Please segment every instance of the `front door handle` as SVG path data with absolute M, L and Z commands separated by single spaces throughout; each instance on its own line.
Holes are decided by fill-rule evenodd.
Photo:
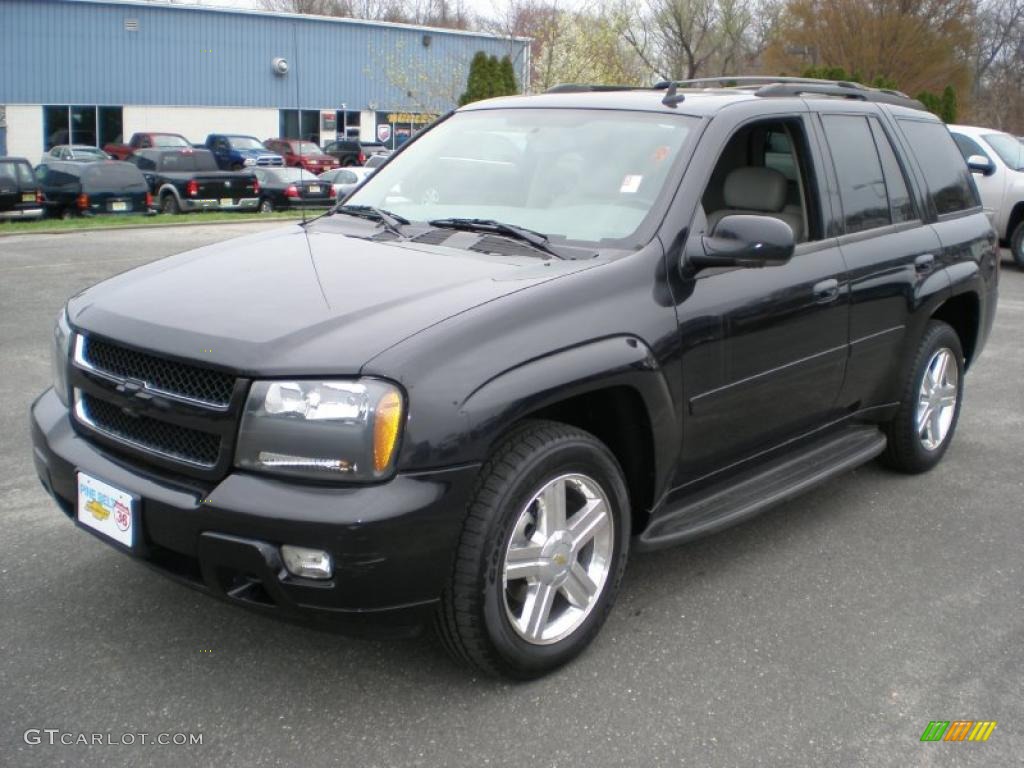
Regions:
M 919 273 L 930 273 L 934 267 L 935 259 L 934 254 L 924 254 L 917 257 L 914 262 L 915 266 L 915 270 Z
M 839 285 L 838 280 L 833 278 L 821 281 L 813 286 L 813 293 L 815 301 L 819 303 L 826 303 L 835 300 L 839 292 Z

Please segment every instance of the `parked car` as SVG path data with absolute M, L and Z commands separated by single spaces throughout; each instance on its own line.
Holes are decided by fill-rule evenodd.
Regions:
M 335 192 L 332 184 L 320 180 L 316 175 L 299 168 L 255 168 L 254 172 L 259 180 L 260 192 L 259 210 L 264 213 L 295 208 L 305 208 L 328 207 L 336 202 Z
M 362 142 L 356 139 L 347 139 L 343 138 L 329 143 L 324 147 L 323 152 L 336 158 L 342 167 L 356 166 L 363 166 L 368 158 L 378 154 L 386 154 L 390 151 L 381 143 L 369 142 Z
M 55 383 L 31 407 L 32 454 L 39 477 L 67 517 L 111 546 L 221 599 L 271 615 L 407 633 L 432 622 L 454 656 L 490 674 L 533 679 L 573 659 L 595 638 L 612 605 L 630 553 L 665 547 L 721 530 L 878 457 L 895 470 L 919 474 L 937 467 L 955 434 L 966 372 L 977 365 L 994 320 L 1000 267 L 996 237 L 948 129 L 918 102 L 899 94 L 836 82 L 736 79 L 748 87 L 576 91 L 486 100 L 463 107 L 407 145 L 328 217 L 174 256 L 76 293 L 55 320 Z M 518 147 L 519 162 L 484 157 L 467 138 L 482 132 L 520 140 L 488 142 L 500 154 Z M 626 618 L 619 624 L 624 664 L 634 641 Z M 898 526 L 884 533 L 916 546 L 914 532 Z M 852 539 L 868 545 L 880 532 L 863 527 Z M 828 574 L 826 559 L 809 567 Z
M 283 157 L 286 166 L 302 168 L 314 174 L 318 174 L 339 167 L 339 161 L 332 156 L 323 152 L 314 142 L 291 139 L 268 139 L 263 143 L 267 148 Z
M 102 150 L 115 159 L 124 160 L 138 149 L 157 148 L 188 148 L 193 146 L 191 142 L 182 135 L 175 133 L 149 132 L 136 132 L 132 136 L 128 144 L 114 143 L 105 144 Z
M 1003 244 L 1008 247 L 1018 267 L 1024 270 L 1024 144 L 1014 136 L 996 130 L 972 126 L 950 125 L 949 129 L 973 175 L 985 209 Z
M 200 148 L 188 149 L 161 149 L 139 150 L 128 159 L 142 172 L 161 211 L 170 214 L 207 210 L 252 211 L 258 208 L 260 191 L 255 175 L 250 172 L 220 171 L 210 151 Z
M 60 160 L 84 162 L 91 162 L 101 160 L 109 160 L 114 158 L 101 149 L 90 145 L 74 145 L 64 144 L 52 147 L 50 151 L 43 156 L 40 162 L 46 162 L 54 160 Z
M 50 217 L 69 218 L 76 215 L 151 213 L 153 200 L 146 180 L 138 168 L 129 163 L 109 160 L 86 163 L 71 161 L 54 160 L 38 165 L 35 172 L 43 194 L 46 212 Z
M 205 146 L 213 155 L 220 169 L 237 171 L 253 167 L 284 167 L 284 160 L 282 156 L 270 150 L 254 137 L 245 135 L 211 134 L 206 139 Z
M 368 169 L 374 170 L 380 167 L 386 163 L 390 156 L 390 153 L 378 153 L 367 158 L 363 166 Z
M 37 219 L 42 217 L 44 213 L 42 195 L 37 181 L 33 174 L 32 168 L 27 159 L 18 157 L 0 156 L 0 221 L 19 219 Z
M 340 168 L 320 174 L 319 178 L 323 181 L 332 184 L 336 197 L 339 201 L 356 188 L 364 179 L 372 174 L 374 170 L 356 166 Z

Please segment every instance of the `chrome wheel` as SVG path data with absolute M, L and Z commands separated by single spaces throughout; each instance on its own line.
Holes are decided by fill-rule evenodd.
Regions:
M 958 365 L 953 353 L 949 348 L 942 347 L 934 353 L 926 366 L 919 391 L 916 421 L 917 434 L 922 446 L 929 451 L 934 451 L 942 445 L 948 435 L 955 415 L 959 391 L 959 380 Z
M 506 615 L 516 633 L 529 643 L 540 645 L 552 644 L 572 634 L 584 621 L 598 602 L 609 576 L 614 542 L 614 530 L 608 496 L 594 479 L 582 474 L 569 474 L 555 478 L 542 487 L 524 507 L 515 523 L 503 563 L 503 590 Z

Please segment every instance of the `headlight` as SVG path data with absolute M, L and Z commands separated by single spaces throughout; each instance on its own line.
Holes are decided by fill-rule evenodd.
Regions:
M 62 309 L 56 321 L 51 348 L 51 361 L 53 377 L 53 387 L 59 398 L 66 407 L 69 403 L 68 386 L 68 363 L 72 332 L 67 318 L 66 309 Z
M 256 159 L 251 157 L 248 157 L 243 160 L 243 165 L 246 166 L 251 166 L 256 164 Z
M 247 469 L 310 478 L 332 478 L 351 481 L 371 481 L 385 478 L 393 474 L 404 411 L 403 397 L 397 387 L 385 381 L 369 378 L 353 380 L 309 381 L 258 381 L 252 385 L 242 418 L 236 452 L 236 466 Z

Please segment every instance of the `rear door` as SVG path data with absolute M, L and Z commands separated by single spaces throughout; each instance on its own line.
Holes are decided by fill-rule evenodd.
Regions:
M 873 113 L 839 104 L 818 117 L 830 156 L 836 197 L 839 246 L 847 265 L 850 296 L 850 358 L 839 405 L 855 410 L 882 404 L 891 397 L 887 390 L 894 378 L 890 374 L 899 368 L 908 323 L 923 283 L 928 280 L 938 266 L 936 259 L 940 244 L 933 230 L 924 223 L 919 204 L 912 195 L 908 175 L 895 152 L 889 130 L 883 127 L 879 112 Z

